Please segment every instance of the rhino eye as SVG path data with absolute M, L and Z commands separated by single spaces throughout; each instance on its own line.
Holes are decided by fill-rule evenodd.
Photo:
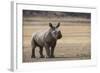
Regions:
M 61 33 L 59 30 L 58 33 Z

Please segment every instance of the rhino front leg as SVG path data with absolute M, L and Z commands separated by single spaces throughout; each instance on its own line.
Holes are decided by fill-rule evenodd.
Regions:
M 50 46 L 47 44 L 45 44 L 45 51 L 46 49 L 47 58 L 50 58 Z
M 54 55 L 54 51 L 56 44 L 56 42 L 54 42 L 53 44 L 52 42 L 51 48 L 50 57 L 52 58 L 56 57 Z
M 51 53 L 50 57 L 52 58 L 56 57 L 54 55 L 54 47 L 51 47 Z

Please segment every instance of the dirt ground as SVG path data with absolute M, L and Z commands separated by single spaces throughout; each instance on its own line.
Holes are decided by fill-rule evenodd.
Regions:
M 90 29 L 91 31 L 90 19 L 82 18 L 73 18 L 69 17 L 63 18 L 53 18 L 49 19 L 51 18 L 32 17 L 24 17 L 23 20 L 23 49 L 22 47 L 23 51 L 23 62 L 35 62 L 48 61 L 52 61 L 69 60 L 80 60 L 91 59 L 91 33 Z M 57 44 L 54 52 L 55 56 L 55 58 L 39 58 L 40 57 L 39 52 L 38 46 L 36 49 L 36 57 L 38 58 L 33 58 L 33 60 L 31 57 L 32 51 L 30 43 L 31 45 L 31 38 L 33 33 L 39 31 L 45 30 L 49 28 L 48 23 L 50 22 L 54 24 L 57 24 L 59 21 L 61 24 L 60 29 L 62 33 L 63 37 L 59 40 L 58 39 Z M 43 54 L 46 55 L 45 48 L 43 50 Z

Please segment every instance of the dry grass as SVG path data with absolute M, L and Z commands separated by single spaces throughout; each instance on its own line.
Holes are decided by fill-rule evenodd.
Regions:
M 30 18 L 25 17 L 23 20 L 23 62 L 32 62 L 43 61 L 58 60 L 75 60 L 90 59 L 91 57 L 91 49 L 90 45 L 91 47 L 90 41 L 91 43 L 90 39 L 91 41 L 90 34 L 91 33 L 90 30 L 91 30 L 90 25 L 90 21 L 89 19 L 77 18 L 63 18 L 65 19 L 59 18 L 61 19 L 55 18 L 52 19 L 48 18 L 39 18 L 41 17 L 36 18 L 34 17 Z M 44 58 L 45 59 L 40 59 L 39 56 L 39 51 L 38 53 L 39 49 L 37 47 L 36 49 L 36 54 L 37 58 L 35 59 L 31 59 L 31 50 L 32 50 L 30 45 L 31 41 L 32 32 L 33 33 L 39 31 L 48 29 L 49 28 L 48 24 L 49 22 L 56 23 L 60 21 L 61 23 L 60 31 L 61 30 L 63 36 L 62 39 L 58 40 L 55 50 L 55 57 L 57 58 L 50 59 L 52 58 L 48 59 Z M 45 51 L 45 47 L 44 50 L 44 55 L 46 54 Z

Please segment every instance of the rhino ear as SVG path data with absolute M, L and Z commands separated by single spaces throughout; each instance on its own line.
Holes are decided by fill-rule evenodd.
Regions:
M 53 28 L 52 23 L 49 23 L 49 25 L 52 29 Z
M 56 27 L 57 29 L 60 25 L 60 21 Z

